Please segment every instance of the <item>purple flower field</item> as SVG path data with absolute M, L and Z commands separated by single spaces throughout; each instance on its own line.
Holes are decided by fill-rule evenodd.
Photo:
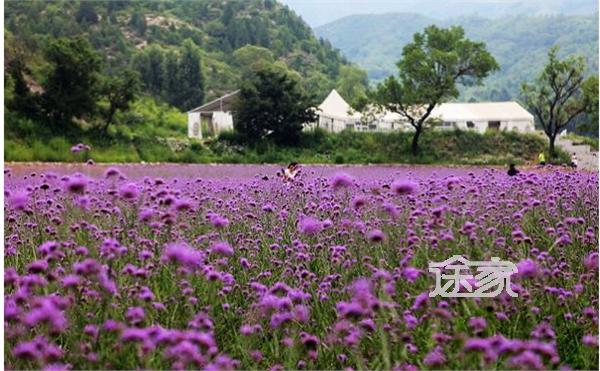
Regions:
M 598 174 L 553 168 L 524 170 L 518 177 L 508 177 L 503 169 L 411 167 L 303 167 L 299 178 L 288 184 L 276 176 L 277 166 L 126 165 L 111 167 L 96 165 L 19 165 L 5 170 L 5 299 L 4 337 L 6 369 L 398 369 L 598 369 Z M 504 293 L 495 298 L 429 298 L 436 281 L 427 264 L 446 260 L 456 254 L 471 260 L 490 260 L 493 256 L 516 263 L 519 271 L 511 278 L 515 299 Z

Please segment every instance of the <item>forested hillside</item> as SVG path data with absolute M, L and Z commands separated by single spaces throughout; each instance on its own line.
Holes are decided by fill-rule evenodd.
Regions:
M 5 52 L 9 53 L 16 48 L 23 54 L 33 84 L 40 84 L 45 77 L 47 66 L 43 53 L 50 40 L 64 36 L 83 35 L 102 56 L 105 75 L 126 66 L 132 66 L 141 73 L 144 91 L 184 109 L 220 95 L 237 87 L 246 66 L 243 57 L 248 54 L 256 53 L 284 64 L 301 75 L 307 88 L 320 98 L 336 85 L 342 65 L 347 64 L 343 57 L 327 42 L 317 40 L 308 26 L 292 11 L 273 0 L 231 1 L 204 0 L 194 1 L 5 1 L 5 30 L 7 34 Z M 198 48 L 202 69 L 197 85 L 204 85 L 204 96 L 201 91 L 191 102 L 186 102 L 190 97 L 177 97 L 184 82 L 177 78 L 186 79 L 177 69 L 178 58 L 185 54 L 186 46 Z M 244 53 L 245 45 L 253 45 L 264 49 L 252 48 Z
M 561 45 L 560 56 L 575 54 L 585 55 L 588 71 L 592 72 L 598 69 L 598 13 L 585 16 L 510 16 L 493 19 L 489 19 L 473 16 L 439 20 L 417 14 L 397 13 L 393 14 L 349 16 L 314 29 L 317 35 L 327 39 L 343 52 L 345 56 L 366 70 L 371 80 L 377 81 L 397 72 L 395 64 L 399 59 L 404 45 L 412 39 L 412 35 L 431 23 L 441 26 L 460 25 L 464 27 L 467 36 L 473 40 L 483 41 L 501 66 L 500 70 L 486 79 L 484 86 L 471 88 L 463 92 L 460 100 L 499 100 L 514 99 L 518 94 L 520 84 L 537 76 L 546 60 L 546 54 L 552 45 Z
M 210 0 L 187 1 L 9 1 L 5 2 L 5 158 L 13 160 L 62 159 L 74 144 L 82 142 L 93 145 L 95 159 L 119 161 L 142 159 L 157 161 L 190 161 L 203 147 L 187 139 L 186 117 L 183 112 L 238 88 L 241 81 L 257 68 L 274 68 L 296 79 L 317 104 L 334 86 L 351 94 L 365 92 L 366 73 L 350 63 L 326 41 L 318 40 L 311 29 L 291 10 L 274 0 L 228 1 Z

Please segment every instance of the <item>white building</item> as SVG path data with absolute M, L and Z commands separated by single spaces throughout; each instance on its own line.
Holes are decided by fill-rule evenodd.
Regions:
M 193 138 L 202 139 L 202 132 L 203 130 L 213 136 L 218 135 L 221 131 L 233 130 L 233 119 L 231 111 L 233 102 L 240 90 L 232 92 L 187 112 L 188 118 L 188 137 Z
M 464 103 L 444 103 L 434 108 L 431 115 L 432 118 L 436 118 L 442 121 L 440 128 L 449 129 L 454 128 L 468 130 L 466 129 L 475 130 L 482 133 L 488 130 L 507 130 L 523 132 L 534 132 L 534 116 L 516 102 L 511 101 L 509 102 Z

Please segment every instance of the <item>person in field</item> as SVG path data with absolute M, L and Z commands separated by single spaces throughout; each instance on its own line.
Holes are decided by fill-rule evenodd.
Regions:
M 573 153 L 572 153 L 570 165 L 572 168 L 576 169 L 578 165 L 578 160 L 575 152 Z
M 284 182 L 290 182 L 294 180 L 299 173 L 300 171 L 300 167 L 298 163 L 296 162 L 291 162 L 286 169 L 282 169 L 280 173 L 279 171 L 276 175 L 282 178 Z
M 546 163 L 545 156 L 544 152 L 540 152 L 539 156 L 538 154 L 538 159 L 539 165 L 544 166 Z
M 512 163 L 509 165 L 509 169 L 507 173 L 510 176 L 515 176 L 519 174 L 520 173 L 519 170 L 517 170 L 514 163 Z

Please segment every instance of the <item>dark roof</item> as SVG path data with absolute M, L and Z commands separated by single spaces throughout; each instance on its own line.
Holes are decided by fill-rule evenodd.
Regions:
M 239 89 L 224 95 L 220 97 L 193 109 L 186 113 L 199 112 L 208 112 L 221 111 L 225 111 L 229 110 L 229 107 L 239 92 Z

